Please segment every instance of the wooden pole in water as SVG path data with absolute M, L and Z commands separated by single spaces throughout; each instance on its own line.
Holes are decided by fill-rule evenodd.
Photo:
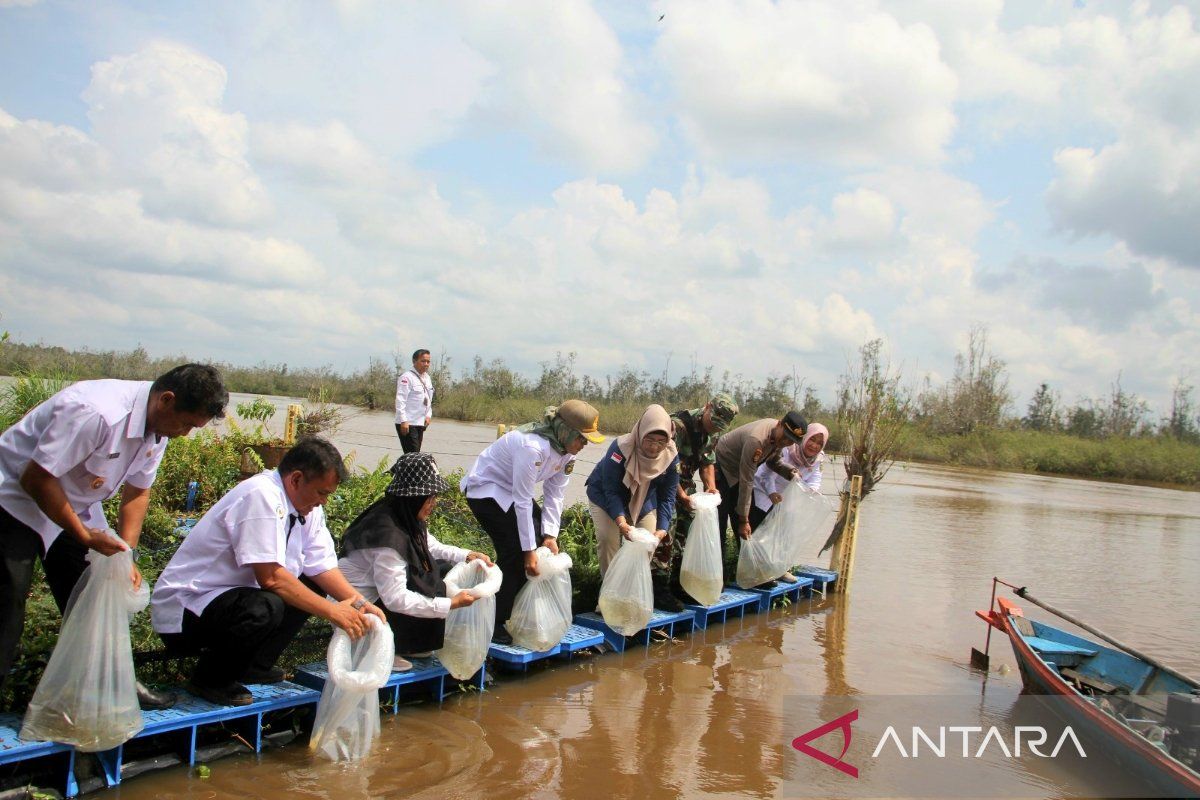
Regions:
M 291 445 L 295 441 L 298 430 L 298 425 L 303 413 L 303 409 L 301 405 L 297 404 L 289 404 L 287 411 L 287 417 L 285 425 L 284 438 L 285 444 Z
M 845 523 L 841 538 L 834 546 L 831 561 L 831 569 L 839 574 L 833 590 L 837 593 L 848 593 L 852 580 L 855 557 L 859 510 L 862 492 L 862 475 L 856 475 L 851 478 L 849 493 L 843 497 L 843 508 L 845 516 Z

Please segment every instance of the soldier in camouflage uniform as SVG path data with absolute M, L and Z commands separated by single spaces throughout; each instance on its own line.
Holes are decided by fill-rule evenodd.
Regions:
M 684 594 L 679 584 L 679 573 L 682 550 L 693 518 L 689 496 L 697 492 L 696 474 L 703 483 L 702 491 L 716 493 L 716 464 L 715 447 L 720 434 L 740 412 L 738 406 L 730 394 L 718 393 L 702 408 L 675 412 L 671 416 L 675 428 L 674 439 L 678 451 L 680 478 L 673 531 L 663 539 L 652 558 L 651 566 L 656 590 L 656 607 L 666 610 L 682 610 L 682 605 L 677 597 Z

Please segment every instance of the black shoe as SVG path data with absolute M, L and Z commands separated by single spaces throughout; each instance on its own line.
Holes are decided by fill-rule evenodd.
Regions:
M 513 645 L 513 639 L 510 633 L 505 629 L 501 628 L 494 631 L 491 640 L 493 643 L 503 645 Z
M 171 692 L 157 690 L 147 687 L 137 680 L 136 685 L 136 691 L 140 708 L 144 710 L 159 710 L 173 707 L 177 701 L 177 695 Z
M 247 688 L 239 683 L 233 682 L 221 687 L 209 687 L 190 682 L 185 687 L 189 693 L 217 705 L 230 706 L 243 706 L 250 705 L 253 701 L 253 697 Z
M 285 672 L 281 667 L 273 666 L 265 670 L 258 668 L 250 667 L 242 676 L 240 681 L 244 684 L 274 684 L 282 682 L 285 676 Z

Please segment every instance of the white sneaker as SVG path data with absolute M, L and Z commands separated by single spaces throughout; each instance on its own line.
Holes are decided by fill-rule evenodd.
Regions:
M 798 578 L 789 571 L 782 574 L 778 579 L 779 580 L 788 583 L 796 583 Z
M 395 656 L 393 664 L 393 671 L 400 672 L 411 670 L 414 664 L 402 656 Z

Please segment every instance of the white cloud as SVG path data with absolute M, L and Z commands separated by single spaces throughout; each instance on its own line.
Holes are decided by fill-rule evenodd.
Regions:
M 856 164 L 876 164 L 892 159 L 922 162 L 940 159 L 957 122 L 952 107 L 958 86 L 954 73 L 941 61 L 937 39 L 926 24 L 903 25 L 868 1 L 833 4 L 787 0 L 708 0 L 704 2 L 667 2 L 664 31 L 655 47 L 674 90 L 685 126 L 701 146 L 725 158 L 809 159 L 828 158 Z
M 251 130 L 252 154 L 256 162 L 282 167 L 300 180 L 319 185 L 375 184 L 384 178 L 385 167 L 363 142 L 341 121 L 333 120 L 322 126 L 309 126 L 296 122 L 255 124 Z
M 655 146 L 656 134 L 637 112 L 640 102 L 625 80 L 621 42 L 604 21 L 585 0 L 526 0 L 518 3 L 456 2 L 464 38 L 492 64 L 494 71 L 479 102 L 492 118 L 527 132 L 544 152 L 577 164 L 590 171 L 627 172 L 643 165 Z
M 262 222 L 271 210 L 266 190 L 247 162 L 247 122 L 242 114 L 225 112 L 221 106 L 227 78 L 225 69 L 215 61 L 183 45 L 162 41 L 151 43 L 132 55 L 117 56 L 92 66 L 92 81 L 83 94 L 95 139 L 113 154 L 124 174 L 137 177 L 147 210 L 162 217 L 176 217 L 220 225 L 250 226 Z

